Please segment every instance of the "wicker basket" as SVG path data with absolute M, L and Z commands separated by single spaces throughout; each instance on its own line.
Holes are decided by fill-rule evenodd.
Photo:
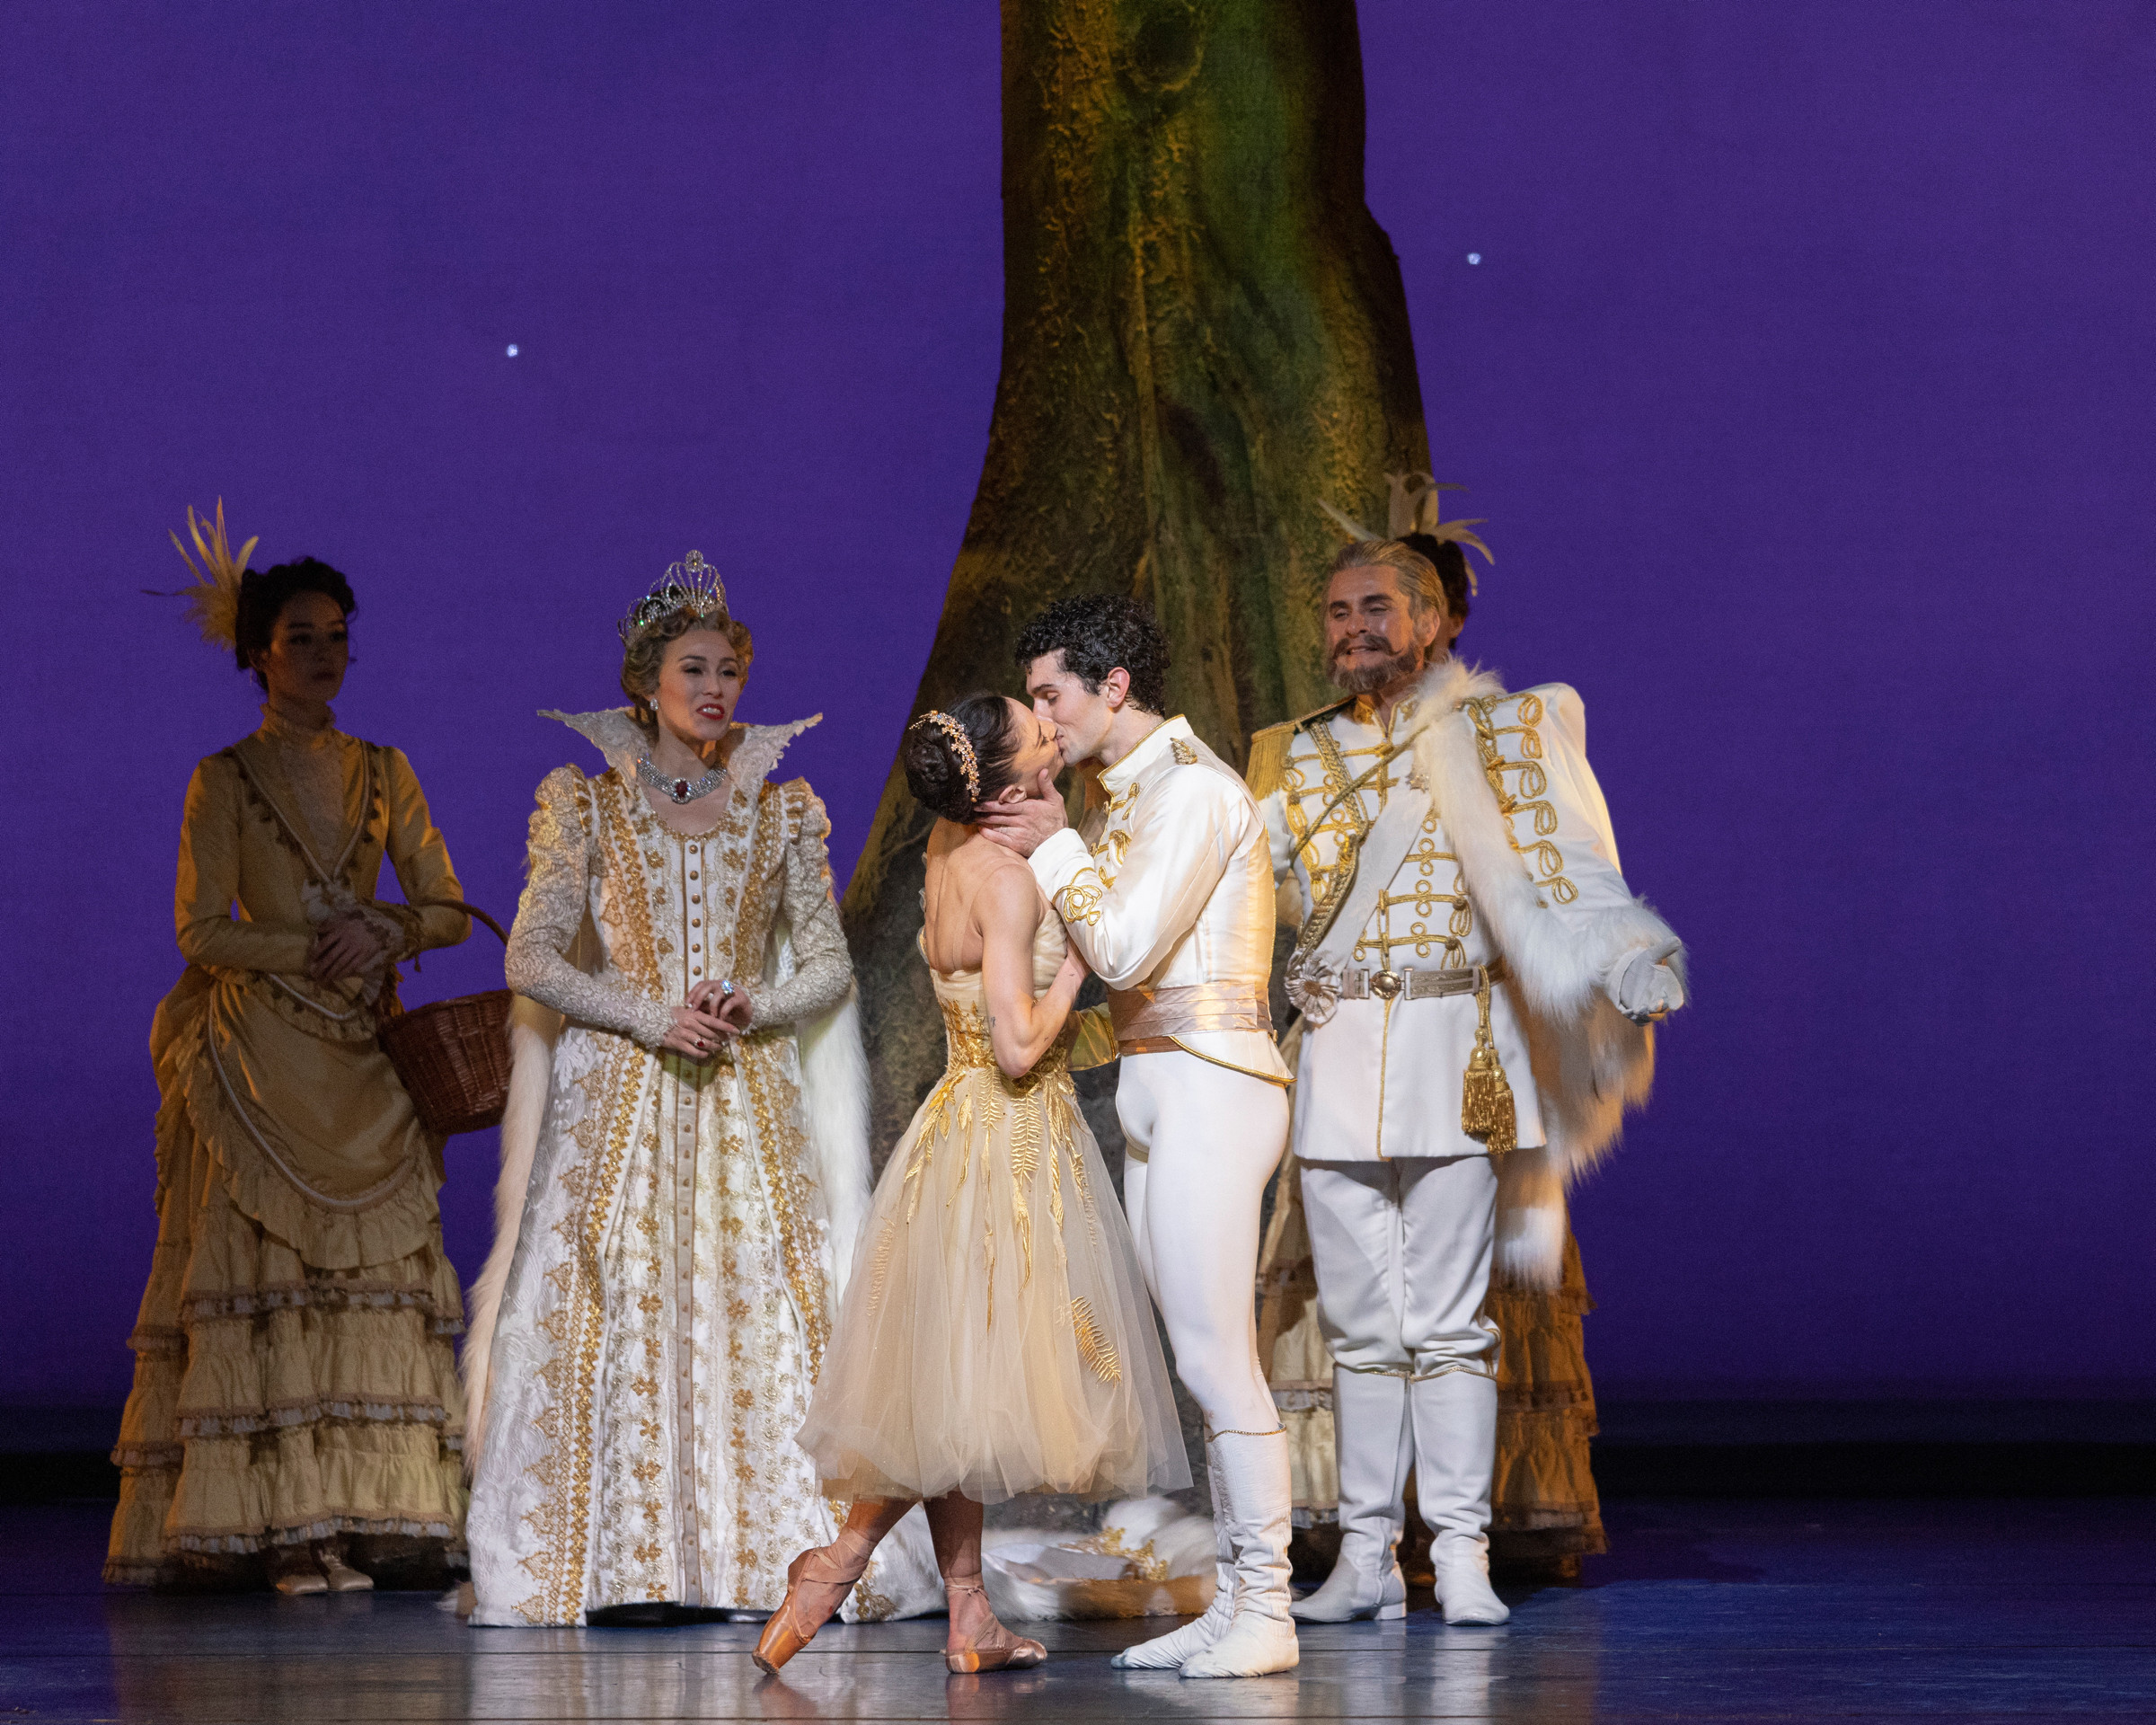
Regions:
M 502 989 L 446 999 L 396 1014 L 383 1024 L 377 1039 L 411 1097 L 421 1123 L 430 1132 L 442 1136 L 481 1130 L 499 1124 L 505 1110 L 510 1073 L 508 1022 L 512 995 Z M 490 916 L 459 901 L 429 901 L 461 909 L 484 924 L 507 943 L 507 933 Z

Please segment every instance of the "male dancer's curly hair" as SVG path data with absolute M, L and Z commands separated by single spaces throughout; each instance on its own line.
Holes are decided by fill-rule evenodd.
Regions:
M 1091 594 L 1056 601 L 1033 618 L 1019 636 L 1014 657 L 1022 674 L 1040 656 L 1061 652 L 1063 668 L 1079 677 L 1089 693 L 1098 693 L 1102 680 L 1118 667 L 1127 670 L 1130 680 L 1128 701 L 1135 708 L 1154 714 L 1165 713 L 1165 680 L 1171 659 L 1167 641 L 1150 608 L 1134 598 Z

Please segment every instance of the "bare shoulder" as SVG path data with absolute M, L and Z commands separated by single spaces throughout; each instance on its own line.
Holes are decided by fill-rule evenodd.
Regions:
M 981 926 L 987 929 L 992 920 L 1003 927 L 1021 926 L 1029 932 L 1037 926 L 1044 908 L 1037 880 L 1027 862 L 1004 847 L 992 845 L 979 847 L 985 854 L 979 863 L 976 898 Z

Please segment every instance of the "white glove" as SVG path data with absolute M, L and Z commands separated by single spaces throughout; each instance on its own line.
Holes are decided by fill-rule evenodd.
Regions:
M 1665 960 L 1681 950 L 1682 942 L 1673 938 L 1657 948 L 1636 948 L 1613 963 L 1604 985 L 1606 995 L 1617 1010 L 1637 1024 L 1646 1024 L 1682 1006 L 1686 1002 L 1683 983 Z

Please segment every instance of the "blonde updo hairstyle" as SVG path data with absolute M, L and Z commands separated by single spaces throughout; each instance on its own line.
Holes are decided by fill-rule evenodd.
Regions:
M 625 648 L 620 677 L 620 687 L 631 702 L 634 721 L 650 738 L 658 737 L 658 715 L 653 703 L 667 648 L 672 642 L 691 632 L 702 629 L 724 633 L 739 661 L 744 680 L 753 661 L 752 634 L 745 624 L 723 613 L 702 615 L 685 607 L 657 619 L 639 630 Z

